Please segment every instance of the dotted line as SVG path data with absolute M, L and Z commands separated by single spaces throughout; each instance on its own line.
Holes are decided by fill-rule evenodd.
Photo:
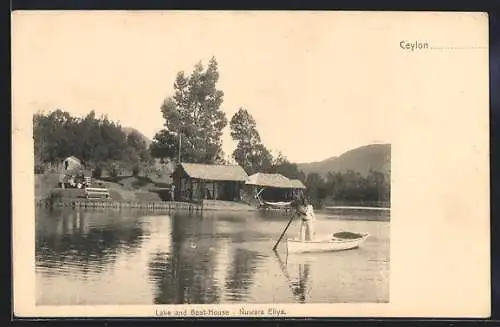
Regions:
M 433 50 L 468 50 L 483 49 L 487 49 L 487 47 L 483 46 L 431 46 L 430 49 Z

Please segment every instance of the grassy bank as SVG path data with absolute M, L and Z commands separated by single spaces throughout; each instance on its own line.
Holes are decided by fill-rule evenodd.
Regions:
M 114 178 L 110 177 L 91 181 L 94 187 L 100 187 L 107 188 L 113 200 L 120 201 L 163 201 L 158 193 L 148 191 L 156 186 L 148 177 L 122 176 Z M 50 173 L 46 174 L 39 174 L 35 175 L 35 198 L 38 199 L 52 198 L 57 199 L 70 199 L 81 198 L 84 194 L 82 189 L 64 189 L 58 188 L 59 174 Z

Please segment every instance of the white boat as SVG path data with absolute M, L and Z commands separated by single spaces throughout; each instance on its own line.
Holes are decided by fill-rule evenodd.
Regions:
M 287 248 L 289 253 L 299 253 L 322 252 L 339 251 L 353 249 L 358 247 L 370 236 L 366 233 L 360 234 L 359 233 L 343 232 L 336 233 L 330 234 L 326 237 L 318 238 L 311 241 L 303 241 L 296 239 L 287 239 Z

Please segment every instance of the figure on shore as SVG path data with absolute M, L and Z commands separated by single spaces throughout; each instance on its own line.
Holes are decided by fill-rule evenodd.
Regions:
M 175 185 L 173 184 L 171 185 L 170 196 L 170 201 L 174 201 L 175 199 Z

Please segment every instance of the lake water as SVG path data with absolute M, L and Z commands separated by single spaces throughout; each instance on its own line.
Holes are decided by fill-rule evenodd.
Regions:
M 268 216 L 255 212 L 205 212 L 202 216 L 188 213 L 154 214 L 135 211 L 90 210 L 85 211 L 36 209 L 36 305 L 58 305 L 81 304 L 87 305 L 196 304 L 237 303 L 368 303 L 389 301 L 389 219 L 380 219 L 358 213 L 354 216 L 341 216 L 318 212 L 315 228 L 318 234 L 344 230 L 370 233 L 370 237 L 360 248 L 346 251 L 318 254 L 287 254 L 285 246 L 281 244 L 276 255 L 272 248 L 288 221 L 288 217 Z M 292 224 L 288 232 L 289 238 L 298 235 L 299 221 Z

